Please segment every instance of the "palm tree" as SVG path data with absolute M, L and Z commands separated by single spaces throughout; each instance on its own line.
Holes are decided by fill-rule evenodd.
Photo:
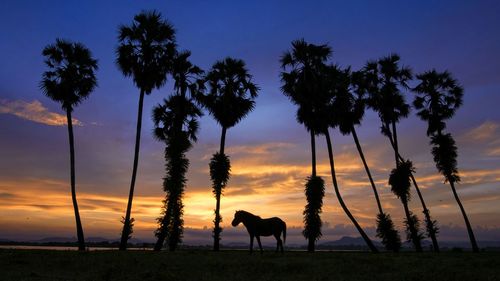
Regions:
M 282 57 L 281 62 L 283 69 L 291 68 L 289 72 L 282 72 L 281 77 L 283 83 L 282 91 L 294 104 L 298 105 L 297 121 L 305 126 L 311 135 L 312 174 L 306 185 L 306 192 L 308 204 L 304 213 L 305 229 L 303 233 L 308 241 L 308 251 L 314 251 L 314 244 L 321 235 L 321 221 L 320 216 L 324 191 L 324 183 L 322 179 L 316 176 L 315 135 L 325 134 L 327 140 L 332 177 L 337 197 L 343 209 L 356 227 L 373 252 L 378 251 L 371 241 L 361 228 L 348 209 L 341 196 L 337 185 L 330 139 L 328 131 L 329 122 L 332 118 L 331 108 L 326 105 L 330 102 L 332 92 L 326 86 L 329 80 L 326 63 L 332 52 L 330 46 L 309 44 L 303 40 L 292 41 L 292 51 L 285 53 Z M 313 193 L 308 189 L 314 189 L 317 196 L 309 196 L 308 193 Z M 311 209 L 310 206 L 316 206 L 316 209 Z
M 336 65 L 331 65 L 324 68 L 323 73 L 324 78 L 322 80 L 322 92 L 326 94 L 327 99 L 322 101 L 316 112 L 317 112 L 318 120 L 326 120 L 318 123 L 320 126 L 320 131 L 325 136 L 326 140 L 333 184 L 336 195 L 339 202 L 344 211 L 356 228 L 364 240 L 367 245 L 373 253 L 377 253 L 378 250 L 351 213 L 341 196 L 336 176 L 332 144 L 329 131 L 330 127 L 334 128 L 347 124 L 340 121 L 345 117 L 343 116 L 345 108 L 338 108 L 339 106 L 341 107 L 346 105 L 344 100 L 346 96 L 340 92 L 346 91 L 345 85 L 349 79 L 345 76 L 346 72 L 341 71 Z M 356 108 L 354 115 L 360 115 L 360 108 Z M 336 112 L 337 108 L 341 112 Z M 343 130 L 347 128 L 342 128 Z
M 257 97 L 259 88 L 252 81 L 252 77 L 246 68 L 244 61 L 228 57 L 215 63 L 205 77 L 206 84 L 208 88 L 206 94 L 200 97 L 200 101 L 222 128 L 220 147 L 219 151 L 213 155 L 210 164 L 210 174 L 213 184 L 213 191 L 216 199 L 216 203 L 214 225 L 214 251 L 219 251 L 220 234 L 222 230 L 220 226 L 222 219 L 220 215 L 220 202 L 223 189 L 229 180 L 230 164 L 229 158 L 225 155 L 224 151 L 226 130 L 234 126 L 253 110 L 255 104 L 254 99 Z
M 400 57 L 394 53 L 375 62 L 368 62 L 364 69 L 365 88 L 370 94 L 368 105 L 377 112 L 382 123 L 381 129 L 383 134 L 388 137 L 394 150 L 397 171 L 401 162 L 404 162 L 399 152 L 396 125 L 399 120 L 408 116 L 410 107 L 406 102 L 400 88 L 408 88 L 407 82 L 413 77 L 410 68 L 399 66 Z M 428 233 L 432 240 L 434 249 L 438 251 L 439 249 L 435 235 L 438 230 L 434 228 L 436 223 L 432 219 L 417 185 L 415 184 L 416 189 L 423 207 L 426 218 L 426 224 L 428 227 Z M 417 251 L 421 251 L 421 247 L 417 225 L 412 226 L 408 225 L 407 230 L 411 232 L 410 237 Z M 407 205 L 407 201 L 404 197 L 400 197 L 405 210 L 406 222 L 408 224 L 415 222 L 416 216 L 412 215 Z M 401 175 L 408 175 L 409 179 L 412 177 L 413 169 L 409 174 L 399 171 Z M 399 180 L 397 183 L 403 182 Z
M 335 97 L 333 102 L 334 122 L 338 127 L 340 132 L 344 135 L 352 135 L 357 149 L 368 177 L 375 197 L 378 209 L 377 220 L 377 236 L 381 239 L 387 250 L 391 250 L 397 252 L 401 248 L 401 243 L 399 235 L 389 214 L 384 212 L 380 200 L 377 189 L 368 166 L 356 132 L 355 126 L 360 124 L 364 115 L 366 102 L 365 95 L 366 91 L 363 87 L 361 72 L 355 72 L 351 73 L 350 69 L 341 70 L 335 67 L 332 76 L 335 92 Z
M 158 251 L 163 247 L 164 241 L 168 237 L 169 250 L 173 251 L 181 241 L 183 229 L 183 222 L 182 218 L 183 210 L 182 197 L 186 181 L 185 175 L 188 168 L 189 162 L 185 155 L 197 138 L 198 124 L 197 118 L 203 114 L 193 101 L 197 97 L 203 85 L 201 78 L 203 71 L 189 61 L 190 51 L 177 53 L 173 60 L 171 73 L 174 79 L 174 95 L 153 110 L 153 119 L 155 126 L 154 134 L 157 139 L 166 143 L 165 155 L 167 175 L 164 179 L 163 187 L 166 195 L 162 212 L 163 216 L 158 218 L 159 226 L 155 233 L 158 239 L 154 249 Z
M 142 120 L 142 115 L 144 95 L 149 95 L 153 89 L 161 87 L 165 82 L 167 78 L 167 74 L 170 69 L 171 60 L 175 52 L 175 33 L 173 27 L 167 21 L 163 20 L 160 13 L 154 11 L 152 12 L 143 12 L 135 16 L 133 23 L 129 26 L 120 25 L 118 38 L 119 45 L 116 51 L 117 55 L 117 63 L 124 76 L 133 78 L 134 84 L 140 89 L 135 146 L 133 168 L 128 201 L 120 245 L 120 250 L 125 250 L 127 246 L 127 242 L 129 234 L 128 231 L 130 223 L 131 210 L 136 178 L 139 154 Z
M 92 56 L 90 51 L 82 43 L 75 43 L 60 39 L 56 39 L 56 43 L 46 46 L 42 53 L 45 58 L 45 63 L 50 70 L 43 73 L 42 80 L 39 86 L 46 96 L 59 103 L 66 112 L 70 147 L 70 166 L 72 203 L 74 208 L 76 223 L 78 243 L 78 248 L 81 252 L 85 250 L 84 234 L 79 212 L 76 196 L 75 175 L 75 157 L 72 115 L 73 109 L 85 99 L 86 99 L 97 85 L 95 72 L 98 68 L 97 61 Z
M 455 183 L 460 181 L 457 169 L 457 148 L 451 134 L 442 134 L 446 126 L 445 120 L 450 119 L 458 108 L 462 105 L 463 89 L 449 72 L 437 72 L 436 69 L 417 75 L 417 79 L 421 81 L 414 89 L 416 96 L 414 100 L 414 106 L 418 111 L 417 115 L 424 121 L 428 121 L 427 135 L 431 137 L 431 142 L 434 146 L 432 152 L 437 169 L 441 172 L 450 185 L 455 198 L 459 206 L 467 228 L 472 247 L 474 252 L 478 252 L 479 250 L 473 231 L 464 208 L 459 198 L 455 188 Z
M 164 191 L 167 193 L 163 208 L 163 216 L 158 218 L 159 226 L 155 233 L 158 239 L 154 249 L 158 251 L 162 248 L 164 241 L 168 237 L 169 250 L 174 251 L 181 241 L 183 230 L 183 207 L 182 198 L 184 193 L 185 185 L 187 180 L 185 176 L 189 165 L 189 161 L 184 154 L 192 147 L 192 142 L 196 142 L 197 138 L 196 135 L 199 128 L 197 118 L 202 115 L 201 111 L 193 102 L 193 101 L 182 95 L 174 95 L 165 100 L 163 104 L 156 106 L 153 110 L 153 119 L 155 127 L 154 134 L 158 140 L 165 142 L 166 175 L 163 184 Z
M 305 189 L 307 204 L 304 211 L 304 226 L 303 235 L 308 241 L 308 251 L 312 253 L 315 249 L 315 243 L 322 236 L 321 229 L 322 223 L 320 215 L 322 211 L 323 200 L 325 187 L 323 179 L 316 174 L 316 153 L 315 136 L 319 134 L 318 126 L 314 124 L 315 118 L 314 111 L 318 106 L 319 102 L 313 99 L 319 100 L 321 92 L 318 84 L 319 80 L 320 70 L 331 55 L 331 49 L 326 45 L 316 45 L 305 42 L 303 38 L 292 42 L 292 52 L 286 51 L 280 60 L 283 70 L 289 68 L 289 72 L 281 72 L 282 87 L 281 87 L 283 94 L 289 98 L 298 108 L 296 116 L 299 123 L 304 125 L 306 129 L 310 134 L 311 150 L 311 175 L 306 180 Z

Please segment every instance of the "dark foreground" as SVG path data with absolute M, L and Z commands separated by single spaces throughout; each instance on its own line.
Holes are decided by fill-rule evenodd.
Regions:
M 209 251 L 181 251 L 173 253 L 167 252 L 135 251 L 122 252 L 114 251 L 94 251 L 81 253 L 73 251 L 24 250 L 0 250 L 0 280 L 171 280 L 229 280 L 233 281 L 242 280 L 333 280 L 337 281 L 348 280 L 500 280 L 500 252 L 485 252 L 480 254 L 447 252 L 438 254 L 426 253 L 422 254 L 410 253 L 392 254 L 386 253 L 380 254 L 337 252 L 319 252 L 312 254 L 304 252 L 287 252 L 283 255 L 267 252 L 262 255 L 255 253 L 251 255 L 244 251 L 225 251 L 217 253 Z

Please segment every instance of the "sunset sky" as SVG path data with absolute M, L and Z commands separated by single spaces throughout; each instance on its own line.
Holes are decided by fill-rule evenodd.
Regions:
M 243 59 L 261 90 L 254 111 L 235 127 L 228 130 L 226 143 L 232 166 L 232 176 L 221 202 L 224 229 L 222 243 L 236 241 L 244 234 L 243 228 L 234 229 L 229 225 L 235 210 L 243 209 L 264 217 L 279 216 L 288 223 L 293 243 L 306 244 L 300 234 L 305 197 L 304 180 L 310 173 L 310 140 L 306 130 L 295 121 L 295 108 L 280 91 L 280 55 L 291 47 L 290 41 L 301 38 L 316 44 L 328 43 L 333 49 L 332 62 L 358 69 L 367 61 L 395 52 L 417 73 L 435 68 L 440 71 L 449 70 L 465 89 L 464 104 L 448 124 L 448 130 L 455 137 L 459 150 L 458 162 L 462 181 L 457 188 L 479 241 L 500 240 L 500 50 L 500 1 L 488 1 L 211 1 L 41 1 L 9 0 L 0 2 L 0 239 L 27 240 L 53 236 L 76 236 L 69 184 L 69 150 L 65 114 L 58 104 L 44 96 L 38 87 L 44 67 L 41 50 L 59 37 L 84 43 L 99 61 L 98 88 L 74 112 L 75 124 L 77 196 L 86 237 L 99 236 L 117 240 L 121 230 L 120 218 L 124 215 L 130 182 L 139 92 L 130 78 L 124 78 L 115 63 L 118 25 L 131 23 L 134 15 L 143 10 L 157 10 L 175 26 L 179 49 L 192 51 L 192 62 L 206 70 L 217 60 L 229 56 Z M 398 126 L 401 153 L 413 161 L 417 169 L 416 176 L 433 217 L 440 223 L 442 240 L 464 241 L 468 239 L 460 212 L 449 187 L 435 168 L 426 134 L 426 125 L 412 113 Z M 136 219 L 134 237 L 152 242 L 163 197 L 162 180 L 164 173 L 164 144 L 152 138 L 151 108 L 173 92 L 170 77 L 168 84 L 145 98 L 141 150 L 132 217 Z M 185 199 L 185 243 L 210 243 L 214 204 L 207 164 L 219 145 L 220 128 L 207 113 L 200 121 L 199 141 L 189 153 L 190 164 Z M 374 238 L 376 206 L 371 189 L 351 137 L 332 130 L 339 184 L 346 203 L 363 227 Z M 380 134 L 378 116 L 368 110 L 358 132 L 385 208 L 401 230 L 403 217 L 403 207 L 387 185 L 388 174 L 395 164 L 387 139 Z M 318 171 L 327 184 L 322 217 L 324 222 L 322 242 L 346 236 L 359 236 L 341 209 L 333 192 L 324 139 L 318 138 Z M 421 206 L 413 191 L 412 210 L 422 218 Z M 413 101 L 413 93 L 407 93 L 407 102 Z

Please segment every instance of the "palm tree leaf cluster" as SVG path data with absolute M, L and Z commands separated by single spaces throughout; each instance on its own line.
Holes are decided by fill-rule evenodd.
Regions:
M 460 178 L 457 167 L 457 149 L 456 144 L 450 133 L 443 135 L 435 135 L 431 137 L 432 150 L 432 154 L 438 170 L 440 172 L 445 176 L 445 181 L 454 182 L 459 182 Z
M 55 101 L 60 103 L 63 109 L 71 111 L 84 100 L 86 99 L 97 85 L 97 81 L 95 73 L 98 69 L 97 61 L 92 56 L 91 52 L 83 44 L 60 39 L 56 39 L 55 43 L 45 47 L 42 53 L 45 58 L 45 63 L 49 70 L 43 73 L 40 87 L 46 96 Z
M 410 211 L 408 216 L 404 221 L 404 223 L 406 227 L 407 241 L 413 243 L 416 247 L 418 251 L 420 246 L 421 248 L 421 242 L 424 238 L 424 234 L 420 231 L 420 222 L 417 216 Z
M 146 94 L 150 94 L 154 88 L 160 88 L 165 83 L 167 75 L 171 69 L 172 59 L 176 52 L 175 31 L 172 25 L 167 21 L 162 19 L 161 13 L 155 11 L 151 12 L 143 12 L 135 16 L 133 23 L 129 26 L 123 25 L 119 27 L 119 34 L 118 39 L 120 43 L 116 51 L 117 57 L 116 61 L 124 76 L 133 78 L 134 84 Z
M 303 212 L 304 218 L 304 223 L 305 227 L 302 233 L 304 237 L 310 241 L 316 241 L 322 236 L 321 229 L 322 223 L 320 215 L 322 211 L 323 199 L 325 192 L 325 184 L 324 180 L 320 177 L 316 176 L 307 177 L 307 181 L 305 187 L 305 192 L 307 203 Z
M 229 158 L 227 155 L 219 153 L 215 153 L 211 159 L 210 164 L 209 162 L 210 177 L 213 183 L 214 183 L 213 190 L 214 195 L 221 194 L 223 189 L 226 185 L 229 180 L 230 176 L 230 171 L 231 167 Z
M 391 187 L 391 191 L 399 198 L 403 201 L 406 202 L 410 200 L 411 175 L 415 170 L 411 161 L 407 160 L 400 163 L 396 168 L 391 171 L 389 179 L 389 184 Z
M 254 108 L 255 104 L 254 100 L 257 96 L 259 88 L 252 82 L 252 76 L 249 74 L 244 61 L 228 57 L 215 63 L 205 77 L 206 85 L 208 89 L 205 95 L 200 97 L 200 101 L 219 124 L 224 128 L 231 128 L 243 119 Z
M 386 248 L 389 251 L 399 252 L 401 245 L 401 239 L 389 214 L 383 213 L 379 213 L 377 216 L 377 227 L 376 231 L 377 233 L 377 237 L 380 238 L 382 243 Z

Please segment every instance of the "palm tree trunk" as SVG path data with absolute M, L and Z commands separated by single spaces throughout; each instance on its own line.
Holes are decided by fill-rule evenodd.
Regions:
M 351 132 L 359 154 L 364 166 L 366 172 L 369 178 L 375 197 L 379 211 L 380 214 L 383 214 L 383 211 L 378 193 L 375 184 L 368 166 L 364 156 L 364 154 L 359 142 L 355 128 L 352 125 L 351 130 Z
M 398 167 L 399 163 L 399 154 L 398 143 L 396 127 L 395 121 L 392 121 L 392 128 L 393 146 L 395 154 L 396 167 Z
M 219 251 L 220 247 L 220 231 L 221 233 L 220 224 L 221 219 L 220 212 L 220 203 L 221 197 L 222 183 L 215 183 L 217 184 L 216 195 L 216 201 L 215 216 L 214 225 L 215 223 L 214 232 L 214 245 L 213 250 L 215 251 Z M 225 144 L 226 132 L 227 131 L 226 127 L 222 127 L 221 139 L 220 144 L 220 148 L 219 153 L 224 156 L 224 148 Z
M 75 215 L 77 232 L 78 244 L 78 251 L 85 251 L 85 245 L 83 229 L 79 213 L 79 210 L 76 197 L 75 171 L 75 160 L 74 143 L 74 139 L 72 122 L 71 109 L 67 109 L 67 120 L 68 130 L 70 149 L 70 174 L 72 201 L 74 209 Z
M 316 169 L 316 153 L 315 136 L 314 132 L 311 128 L 310 134 L 311 148 L 311 155 L 312 177 L 316 177 L 317 172 Z M 309 237 L 308 242 L 308 252 L 314 252 L 315 250 L 315 238 L 311 237 Z
M 455 188 L 454 183 L 453 181 L 449 181 L 452 190 L 455 198 L 459 206 L 463 216 L 471 243 L 473 252 L 479 252 L 479 248 L 477 243 L 471 226 L 464 208 L 458 195 Z
M 311 143 L 311 157 L 312 157 L 311 161 L 312 169 L 312 177 L 315 177 L 316 175 L 316 152 L 315 139 L 315 135 L 313 130 L 312 129 L 310 133 Z
M 422 249 L 420 241 L 418 238 L 418 231 L 411 222 L 412 221 L 411 216 L 411 214 L 409 210 L 408 203 L 407 199 L 401 199 L 401 200 L 404 207 L 405 215 L 407 219 L 411 237 L 412 237 L 412 241 L 414 245 L 417 252 L 422 252 Z
M 422 195 L 415 178 L 413 174 L 411 172 L 410 176 L 417 193 L 423 209 L 424 217 L 425 215 L 426 224 L 432 223 L 433 221 L 430 215 L 430 212 L 426 205 L 425 201 Z M 432 241 L 433 248 L 435 252 L 440 252 L 440 251 L 436 235 L 436 231 L 437 230 L 433 229 L 429 231 L 428 231 L 430 237 Z M 389 137 L 391 144 L 391 145 L 396 152 L 397 149 L 397 143 L 395 143 L 391 137 Z M 397 156 L 399 161 L 404 161 L 404 159 L 398 152 Z
M 339 191 L 338 184 L 336 179 L 336 175 L 335 171 L 333 154 L 331 141 L 330 136 L 328 130 L 323 134 L 325 134 L 327 145 L 328 150 L 331 173 L 333 183 L 335 192 L 341 206 L 346 214 L 352 222 L 362 237 L 365 241 L 367 245 L 373 253 L 379 252 L 370 239 L 363 230 L 353 216 L 345 204 Z
M 145 91 L 141 90 L 140 94 L 138 110 L 137 122 L 136 135 L 133 168 L 131 182 L 128 201 L 125 219 L 122 234 L 119 250 L 126 250 L 127 246 L 128 239 L 130 227 L 130 220 L 134 191 L 136 178 L 138 163 L 140 143 L 141 132 L 142 122 L 142 115 L 144 96 L 144 92 Z

